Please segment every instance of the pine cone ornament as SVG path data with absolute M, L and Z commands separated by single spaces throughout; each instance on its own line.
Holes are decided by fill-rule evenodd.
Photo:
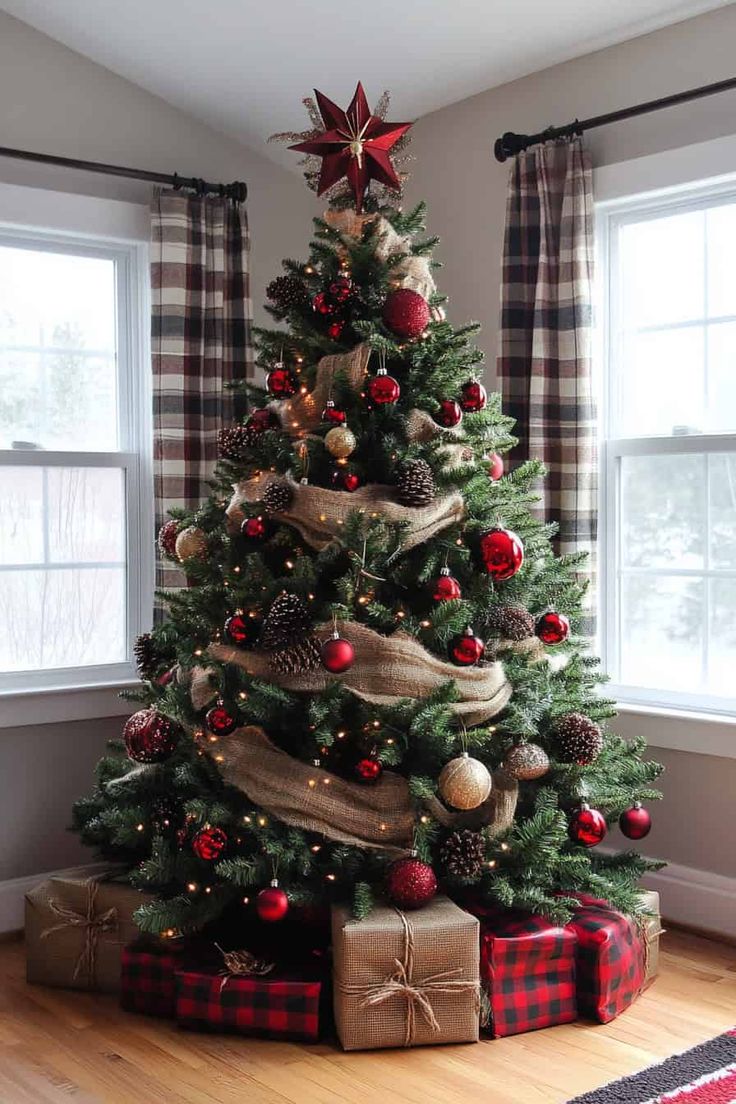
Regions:
M 161 665 L 161 659 L 157 654 L 152 635 L 148 633 L 143 633 L 136 638 L 133 648 L 135 661 L 137 670 L 141 678 L 149 680 L 153 678 Z
M 249 449 L 253 446 L 258 435 L 252 428 L 244 425 L 234 425 L 218 430 L 218 452 L 220 457 L 227 460 L 237 462 L 245 460 Z
M 284 592 L 275 599 L 264 622 L 261 637 L 261 643 L 264 649 L 272 653 L 271 662 L 275 669 L 285 674 L 294 674 L 313 670 L 320 664 L 320 651 L 319 644 L 311 631 L 311 622 L 307 608 L 299 596 Z
M 268 483 L 263 493 L 262 498 L 263 505 L 266 510 L 271 513 L 280 512 L 288 508 L 292 501 L 294 492 L 291 484 L 285 479 L 275 479 Z
M 304 284 L 298 277 L 291 275 L 281 275 L 270 282 L 266 290 L 267 297 L 279 310 L 284 311 L 305 304 L 308 299 L 308 293 Z
M 559 750 L 559 758 L 565 762 L 587 765 L 593 762 L 598 756 L 603 746 L 603 736 L 601 730 L 590 718 L 578 713 L 570 713 L 558 718 L 554 728 L 554 734 Z
M 488 619 L 488 630 L 491 635 L 504 639 L 519 642 L 532 636 L 535 630 L 535 619 L 526 609 L 517 605 L 509 605 L 507 606 L 496 606 L 491 609 Z
M 432 472 L 428 464 L 420 459 L 405 461 L 400 467 L 397 478 L 397 495 L 399 502 L 406 506 L 415 507 L 422 507 L 428 505 L 435 497 L 436 489 Z
M 444 872 L 449 876 L 456 879 L 466 881 L 474 881 L 480 876 L 485 855 L 485 842 L 482 834 L 468 829 L 461 829 L 450 834 L 441 846 L 440 859 Z

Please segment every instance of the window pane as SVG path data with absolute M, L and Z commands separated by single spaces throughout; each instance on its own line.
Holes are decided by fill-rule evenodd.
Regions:
M 125 560 L 124 497 L 124 473 L 119 469 L 70 468 L 64 469 L 47 469 L 49 558 L 54 562 L 84 561 L 121 562 Z
M 695 692 L 702 690 L 702 649 L 704 629 L 704 580 L 679 577 L 626 574 L 621 579 L 621 682 L 632 686 Z
M 681 455 L 623 457 L 621 463 L 621 561 L 625 567 L 669 567 L 701 569 L 705 566 L 705 508 L 706 502 L 705 457 Z
M 3 564 L 18 564 L 37 563 L 43 559 L 42 469 L 18 467 L 0 467 L 0 553 L 0 569 Z
M 736 679 L 734 673 L 736 669 L 736 579 L 711 579 L 710 584 L 710 612 L 708 670 L 708 688 L 711 693 L 732 698 L 736 697 Z
M 705 427 L 704 396 L 704 327 L 695 326 L 680 329 L 631 334 L 623 340 L 623 361 L 619 366 L 620 396 L 619 424 L 614 432 L 619 436 L 664 435 L 687 432 L 703 432 Z
M 709 530 L 710 548 L 710 566 L 717 569 L 736 569 L 736 455 L 717 454 L 710 457 L 709 462 L 710 524 Z M 736 671 L 733 678 L 736 686 Z
M 116 303 L 116 275 L 114 259 L 0 246 L 0 447 L 7 448 L 16 440 L 50 449 L 109 449 L 118 447 Z
M 707 430 L 711 432 L 733 432 L 736 428 L 736 323 L 722 322 L 708 326 L 708 400 L 709 410 Z M 736 285 L 736 270 L 732 278 L 732 283 Z
M 623 313 L 622 321 L 625 329 L 676 323 L 704 317 L 704 214 L 701 210 L 623 224 L 620 234 L 620 261 L 619 286 L 621 290 Z
M 708 284 L 708 313 L 710 317 L 729 315 L 736 315 L 736 280 L 734 276 L 734 256 L 736 252 L 736 202 L 708 209 L 706 218 L 707 232 Z
M 0 571 L 0 620 L 7 630 L 0 635 L 0 670 L 11 672 L 87 666 L 122 662 L 125 658 L 125 568 L 81 568 L 77 567 L 57 570 L 38 570 Z

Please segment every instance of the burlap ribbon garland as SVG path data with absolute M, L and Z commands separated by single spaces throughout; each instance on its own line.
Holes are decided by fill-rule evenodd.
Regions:
M 51 898 L 48 903 L 51 910 L 58 918 L 60 922 L 44 930 L 40 938 L 45 939 L 68 926 L 81 927 L 84 931 L 84 942 L 73 973 L 74 981 L 85 971 L 90 989 L 94 983 L 96 968 L 97 947 L 100 934 L 117 928 L 118 922 L 117 908 L 112 907 L 100 914 L 95 914 L 95 906 L 99 883 L 96 879 L 89 879 L 85 912 L 79 912 Z
M 357 622 L 338 621 L 336 626 L 341 635 L 350 641 L 355 650 L 355 663 L 341 678 L 343 685 L 361 699 L 382 706 L 394 705 L 405 698 L 422 699 L 450 680 L 454 682 L 459 700 L 448 707 L 468 725 L 481 724 L 498 714 L 508 703 L 512 691 L 500 661 L 482 666 L 460 668 L 431 654 L 413 637 L 399 630 L 388 638 Z M 315 693 L 324 690 L 334 678 L 324 669 L 288 675 L 273 668 L 268 653 L 260 650 L 248 651 L 220 643 L 209 645 L 208 656 L 223 663 L 234 663 L 253 677 L 266 679 L 295 692 Z M 329 636 L 332 626 L 324 625 L 316 629 L 318 635 Z
M 400 909 L 394 909 L 402 922 L 404 941 L 403 957 L 394 959 L 395 969 L 380 982 L 376 984 L 355 985 L 340 983 L 340 989 L 345 995 L 361 997 L 360 1006 L 364 1008 L 380 1005 L 397 997 L 405 1003 L 406 1019 L 404 1045 L 409 1048 L 414 1042 L 417 1015 L 421 1015 L 432 1032 L 441 1030 L 430 999 L 433 993 L 453 994 L 474 991 L 479 1013 L 480 1009 L 480 983 L 462 978 L 462 968 L 446 970 L 418 979 L 414 977 L 414 933 L 408 917 Z

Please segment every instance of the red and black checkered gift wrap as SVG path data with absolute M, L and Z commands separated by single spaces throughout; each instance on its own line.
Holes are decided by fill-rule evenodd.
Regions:
M 248 977 L 196 970 L 176 970 L 176 1016 L 179 1026 L 201 1030 L 238 1032 L 245 1035 L 315 1042 L 319 1038 L 321 1021 L 320 1013 L 324 997 L 324 984 L 320 978 L 300 978 L 295 975 Z
M 493 1037 L 503 1037 L 573 1021 L 577 1018 L 575 975 L 575 934 L 570 930 L 550 923 L 542 917 L 516 911 L 471 908 L 479 916 L 481 927 L 480 977 L 489 1003 L 489 1018 L 487 1029 Z
M 174 944 L 167 944 L 159 947 L 154 945 L 134 943 L 122 948 L 120 1003 L 124 1010 L 148 1015 L 173 1018 L 175 1011 L 175 970 L 182 965 L 182 948 Z
M 580 1014 L 604 1023 L 613 1020 L 633 1002 L 642 990 L 645 978 L 645 955 L 643 941 L 635 922 L 613 909 L 605 903 L 586 898 L 586 904 L 576 911 L 568 927 L 577 937 L 577 1001 Z

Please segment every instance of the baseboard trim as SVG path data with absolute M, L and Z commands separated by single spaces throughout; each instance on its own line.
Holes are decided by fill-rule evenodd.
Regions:
M 670 864 L 662 870 L 644 877 L 644 886 L 660 893 L 662 915 L 665 920 L 704 933 L 736 941 L 736 879 L 711 872 L 676 864 Z
M 85 865 L 45 872 L 0 882 L 0 936 L 22 931 L 24 926 L 24 896 L 41 882 L 50 877 L 72 872 L 78 873 L 82 872 L 95 873 L 110 866 L 108 864 L 93 863 Z

